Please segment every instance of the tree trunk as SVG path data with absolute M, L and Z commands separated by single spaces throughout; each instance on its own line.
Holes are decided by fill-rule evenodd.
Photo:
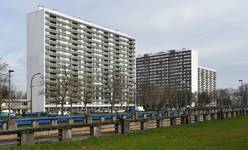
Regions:
M 61 105 L 61 115 L 64 115 L 64 102 L 62 100 Z
M 72 107 L 73 103 L 72 105 L 72 100 L 70 100 L 70 117 L 72 114 Z
M 0 104 L 0 112 L 2 112 L 2 101 Z
M 86 101 L 84 105 L 85 109 L 85 113 L 88 114 L 87 106 L 87 102 Z

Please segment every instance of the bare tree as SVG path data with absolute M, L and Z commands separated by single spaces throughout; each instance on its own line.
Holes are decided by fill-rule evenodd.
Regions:
M 145 90 L 143 94 L 145 94 L 141 97 L 143 97 L 143 105 L 146 110 L 157 110 L 161 109 L 161 108 L 163 104 L 162 102 L 163 98 L 163 88 L 161 87 L 155 87 L 157 86 L 152 87 L 148 86 L 150 87 L 143 87 L 150 90 Z
M 8 92 L 9 94 L 8 87 L 6 86 L 7 78 L 8 80 L 7 72 L 8 64 L 2 61 L 2 58 L 0 58 L 0 111 L 2 111 L 2 104 L 4 103 L 4 99 L 7 99 L 8 97 Z
M 147 80 L 143 82 L 142 83 L 141 85 L 137 85 L 137 100 L 138 104 L 145 107 L 150 100 L 149 95 L 150 88 L 149 81 Z
M 58 73 L 54 75 L 54 79 L 51 83 L 51 81 L 46 81 L 45 86 L 46 86 L 45 91 L 46 96 L 50 98 L 51 102 L 56 104 L 57 105 L 55 106 L 60 105 L 61 113 L 63 115 L 65 110 L 64 109 L 64 104 L 65 106 L 66 102 L 70 102 L 72 106 L 72 104 L 75 99 L 79 97 L 79 92 L 78 94 L 79 86 L 79 82 L 78 75 L 69 70 L 70 66 L 62 65 L 61 67 L 57 67 L 59 68 L 57 72 Z
M 70 106 L 70 115 L 74 114 L 73 113 L 73 103 L 77 102 L 76 101 L 81 99 L 81 89 L 80 91 L 81 83 L 82 82 L 78 77 L 72 76 L 71 75 L 68 79 L 70 89 L 67 92 L 67 96 Z
M 134 91 L 128 91 L 127 94 L 126 109 L 126 112 L 128 112 L 130 103 L 133 102 L 134 98 L 134 92 L 136 91 L 132 90 Z
M 2 104 L 5 102 L 3 101 L 7 99 L 9 94 L 8 95 L 9 92 L 7 86 L 3 85 L 0 85 L 0 112 L 2 112 Z
M 211 98 L 208 93 L 204 92 L 200 93 L 198 93 L 198 105 L 200 106 L 204 106 L 208 105 L 211 101 Z
M 88 113 L 87 105 L 91 103 L 93 98 L 93 78 L 91 77 L 87 77 L 85 76 L 83 80 L 83 100 L 85 112 L 87 115 Z
M 224 107 L 230 106 L 232 105 L 231 94 L 229 90 L 227 89 L 218 89 L 217 91 L 216 89 L 216 94 L 217 106 Z
M 27 92 L 24 92 L 22 96 L 22 99 L 27 99 Z
M 217 106 L 225 107 L 230 106 L 240 106 L 242 103 L 243 98 L 241 94 L 239 89 L 227 88 L 223 89 L 217 89 L 216 92 L 216 96 Z
M 8 64 L 4 62 L 3 61 L 1 57 L 0 60 L 0 84 L 4 84 L 5 83 L 7 78 L 8 78 L 7 73 Z
M 21 91 L 17 91 L 13 94 L 15 94 L 16 99 L 22 99 L 23 95 L 23 92 Z
M 248 103 L 247 104 L 248 100 L 248 84 L 243 84 L 243 85 L 238 87 L 237 94 L 239 95 L 240 101 L 240 105 L 247 105 Z
M 112 114 L 115 110 L 115 104 L 120 103 L 123 95 L 124 83 L 123 76 L 121 74 L 117 75 L 115 71 L 112 77 L 108 79 L 108 86 L 107 84 L 108 89 L 109 97 L 108 95 L 109 99 L 109 102 L 111 106 L 110 109 Z

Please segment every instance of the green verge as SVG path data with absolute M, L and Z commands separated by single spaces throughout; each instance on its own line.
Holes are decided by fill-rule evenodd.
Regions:
M 90 138 L 85 140 L 77 141 L 72 141 L 53 143 L 43 144 L 39 144 L 32 146 L 21 146 L 9 148 L 11 150 L 168 150 L 176 150 L 180 149 L 185 150 L 237 150 L 248 149 L 248 117 L 240 117 L 238 118 L 212 121 L 200 123 L 189 125 L 182 125 L 174 127 L 170 127 L 158 129 L 153 129 L 142 132 L 136 132 L 125 135 L 120 135 L 108 136 L 96 138 Z

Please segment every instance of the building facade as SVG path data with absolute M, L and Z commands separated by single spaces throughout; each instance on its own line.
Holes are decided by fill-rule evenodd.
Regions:
M 10 112 L 12 112 L 18 114 L 23 114 L 29 112 L 30 112 L 30 100 L 26 99 L 4 99 L 2 104 L 1 105 L 2 112 L 6 112 L 8 113 L 9 111 L 8 109 L 9 107 L 10 104 L 10 109 L 11 107 Z
M 121 78 L 122 82 L 121 94 L 124 96 L 118 97 L 115 101 L 115 106 L 120 107 L 127 106 L 134 92 L 135 74 L 135 39 L 125 34 L 115 31 L 72 17 L 51 9 L 41 7 L 36 11 L 28 14 L 27 19 L 27 80 L 28 89 L 30 89 L 30 81 L 32 76 L 36 73 L 42 73 L 41 79 L 35 79 L 33 83 L 33 103 L 32 107 L 34 112 L 41 111 L 52 111 L 58 107 L 51 95 L 47 94 L 52 84 L 57 82 L 55 78 L 61 73 L 61 66 L 65 67 L 65 70 L 70 73 L 70 75 L 78 79 L 78 81 L 83 82 L 81 87 L 77 89 L 77 93 L 81 93 L 73 103 L 73 107 L 75 111 L 80 112 L 84 106 L 83 100 L 84 100 L 86 82 L 91 85 L 91 98 L 90 103 L 87 107 L 98 109 L 106 109 L 110 107 L 110 100 L 113 96 L 113 90 L 109 89 L 113 86 L 113 78 Z M 69 103 L 66 99 L 65 106 L 66 109 L 70 107 Z M 45 86 L 39 86 L 40 82 Z M 30 98 L 30 92 L 28 92 L 28 98 Z
M 199 66 L 198 69 L 198 89 L 199 93 L 204 93 L 202 92 L 207 93 L 214 101 L 216 89 L 216 70 L 210 68 Z
M 167 96 L 160 95 L 163 93 L 175 93 L 170 99 L 175 99 L 177 105 L 190 105 L 191 103 L 186 96 L 187 94 L 192 93 L 198 93 L 198 56 L 196 51 L 189 49 L 183 49 L 181 50 L 171 50 L 163 52 L 152 54 L 146 54 L 136 58 L 137 77 L 137 99 L 140 104 L 144 106 L 143 101 L 148 97 L 151 99 L 155 99 L 146 94 L 154 90 L 156 94 L 159 90 L 161 94 L 157 94 L 153 97 L 159 97 L 162 99 Z M 155 93 L 149 93 L 152 95 Z M 177 97 L 174 96 L 177 95 Z

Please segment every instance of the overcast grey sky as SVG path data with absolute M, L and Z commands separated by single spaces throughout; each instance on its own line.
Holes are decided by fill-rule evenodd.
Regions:
M 169 49 L 191 48 L 197 50 L 199 54 L 199 61 L 200 65 L 210 67 L 217 70 L 217 88 L 230 87 L 239 86 L 238 79 L 243 79 L 248 82 L 248 16 L 248 1 L 244 0 L 152 0 L 79 0 L 22 0 L 6 0 L 0 2 L 0 56 L 11 65 L 11 68 L 15 70 L 14 77 L 14 81 L 19 90 L 26 90 L 26 17 L 27 13 L 37 10 L 37 5 L 43 5 L 47 7 L 56 9 L 68 15 L 80 17 L 80 18 L 111 29 L 117 29 L 136 38 L 136 54 L 141 54 Z

